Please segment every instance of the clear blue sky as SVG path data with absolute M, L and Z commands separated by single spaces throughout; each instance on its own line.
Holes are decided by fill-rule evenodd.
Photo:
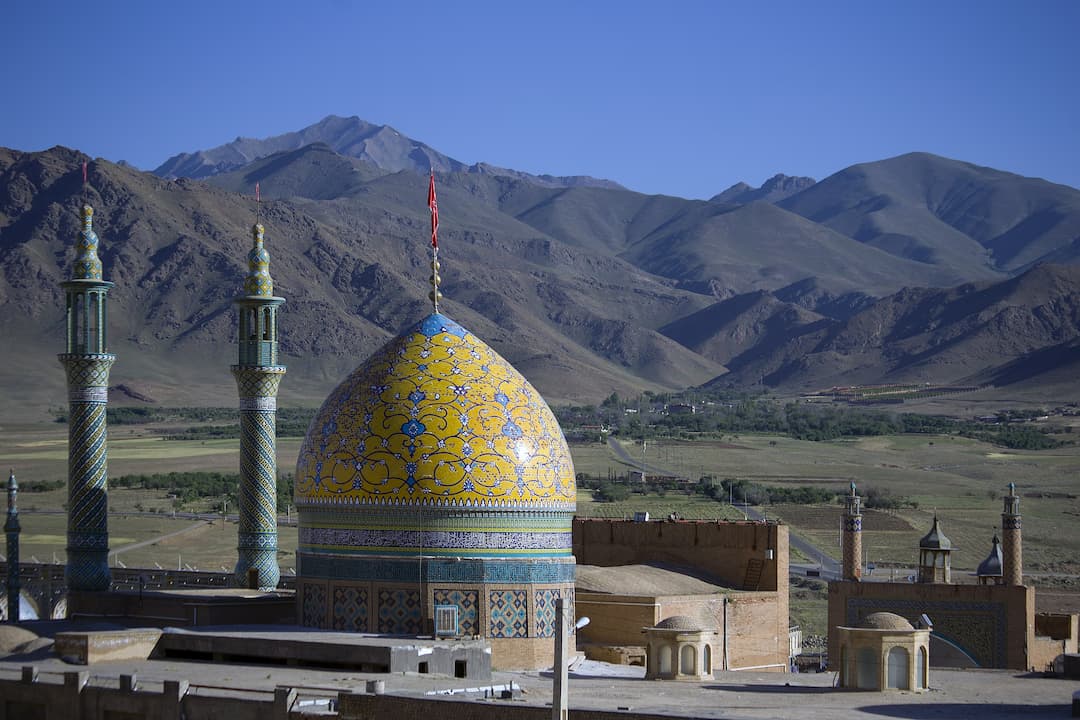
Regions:
M 329 114 L 352 115 L 392 127 L 466 163 L 483 161 L 537 173 L 596 175 L 644 192 L 705 198 L 742 179 L 757 186 L 775 172 L 823 177 L 854 163 L 922 150 L 1080 187 L 1080 1 L 997 2 L 990 1 L 722 2 L 544 1 L 538 2 L 318 2 L 62 2 L 12 0 L 0 12 L 0 145 L 33 151 L 59 144 L 150 169 L 177 152 L 208 148 L 242 136 L 261 137 L 301 128 Z

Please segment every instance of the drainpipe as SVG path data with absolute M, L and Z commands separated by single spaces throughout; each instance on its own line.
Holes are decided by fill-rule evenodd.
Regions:
M 725 594 L 723 598 L 723 635 L 722 658 L 722 670 L 728 670 L 730 665 L 729 654 L 728 616 L 728 598 Z

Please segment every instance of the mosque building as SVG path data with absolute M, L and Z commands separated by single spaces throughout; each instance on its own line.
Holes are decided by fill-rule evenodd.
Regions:
M 486 647 L 491 661 L 469 662 L 469 669 L 549 668 L 554 660 L 558 602 L 575 618 L 578 559 L 595 579 L 582 601 L 596 622 L 578 641 L 603 657 L 617 650 L 645 658 L 641 627 L 662 627 L 668 617 L 685 615 L 712 634 L 693 664 L 696 675 L 715 667 L 787 670 L 789 659 L 786 526 L 778 523 L 578 520 L 575 473 L 568 445 L 550 408 L 531 384 L 494 350 L 440 310 L 437 215 L 433 206 L 432 311 L 372 354 L 331 392 L 312 420 L 299 451 L 295 479 L 298 538 L 295 578 L 282 578 L 278 566 L 276 432 L 277 391 L 287 370 L 280 361 L 278 319 L 286 298 L 276 296 L 263 225 L 253 225 L 242 292 L 234 301 L 237 314 L 237 359 L 231 370 L 237 384 L 240 437 L 237 566 L 212 584 L 231 587 L 215 593 L 179 589 L 167 578 L 151 601 L 143 595 L 143 578 L 109 566 L 106 411 L 109 370 L 115 360 L 106 343 L 108 281 L 104 280 L 91 208 L 86 204 L 71 279 L 61 284 L 67 295 L 66 348 L 60 359 L 67 371 L 70 404 L 68 550 L 65 605 L 68 617 L 122 616 L 152 625 L 163 617 L 186 618 L 181 624 L 294 623 L 308 628 L 412 641 L 420 638 L 473 652 Z M 694 583 L 670 569 L 642 613 L 626 613 L 655 562 L 674 562 L 711 581 Z
M 295 495 L 299 535 L 296 578 L 297 622 L 308 627 L 387 635 L 485 638 L 502 667 L 547 667 L 552 663 L 556 600 L 563 599 L 572 613 L 575 573 L 571 528 L 576 507 L 575 475 L 569 449 L 553 413 L 532 385 L 490 347 L 438 310 L 438 255 L 432 265 L 434 311 L 377 351 L 332 392 L 314 418 L 298 456 Z M 67 575 L 70 590 L 93 593 L 109 589 L 106 468 L 106 414 L 108 369 L 115 359 L 105 347 L 105 296 L 111 284 L 103 280 L 90 206 L 86 206 L 73 279 L 63 284 L 68 296 L 67 352 L 60 357 L 68 371 L 71 406 L 69 556 Z M 278 585 L 275 435 L 276 393 L 286 369 L 278 360 L 278 313 L 285 300 L 275 295 L 263 226 L 255 224 L 242 295 L 238 299 L 238 363 L 231 368 L 238 387 L 241 431 L 238 554 L 233 585 L 270 591 Z
M 311 423 L 298 458 L 295 498 L 299 519 L 297 586 L 300 621 L 305 626 L 380 633 L 482 636 L 490 639 L 494 657 L 513 666 L 542 666 L 550 663 L 556 599 L 573 599 L 575 561 L 572 552 L 572 520 L 576 505 L 575 475 L 567 444 L 550 409 L 528 381 L 488 346 L 444 314 L 432 313 L 376 352 L 332 392 Z

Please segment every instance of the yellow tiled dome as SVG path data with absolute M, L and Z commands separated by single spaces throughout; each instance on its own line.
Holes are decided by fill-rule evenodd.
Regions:
M 573 511 L 576 505 L 575 475 L 566 442 L 550 409 L 529 382 L 498 354 L 448 317 L 433 313 L 375 353 L 332 392 L 310 425 L 298 459 L 295 498 L 298 505 L 405 505 Z

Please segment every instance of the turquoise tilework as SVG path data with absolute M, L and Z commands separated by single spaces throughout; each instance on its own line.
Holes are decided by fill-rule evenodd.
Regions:
M 418 590 L 393 589 L 378 591 L 378 632 L 382 634 L 413 635 L 419 635 L 422 629 L 420 594 Z
M 458 609 L 459 633 L 463 635 L 473 635 L 478 633 L 478 592 L 474 590 L 440 589 L 433 589 L 434 605 L 456 605 Z
M 494 590 L 489 592 L 489 598 L 490 636 L 499 638 L 522 637 L 528 637 L 528 621 L 527 594 L 525 590 Z
M 333 604 L 332 627 L 337 630 L 356 632 L 368 632 L 368 589 L 346 586 L 344 587 L 335 587 L 333 593 Z

